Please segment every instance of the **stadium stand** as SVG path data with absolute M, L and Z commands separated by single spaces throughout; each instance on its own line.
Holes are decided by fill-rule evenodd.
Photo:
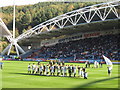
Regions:
M 112 34 L 110 35 L 102 35 L 98 37 L 91 38 L 87 38 L 74 41 L 71 41 L 63 43 L 59 43 L 55 45 L 51 46 L 44 46 L 36 50 L 33 50 L 28 53 L 30 54 L 25 55 L 24 58 L 39 58 L 50 59 L 54 58 L 53 59 L 57 58 L 58 59 L 71 60 L 75 59 L 76 60 L 84 59 L 89 60 L 89 59 L 96 60 L 102 59 L 102 55 L 104 55 L 111 59 L 112 60 L 120 60 L 120 53 L 117 52 L 120 50 L 118 46 L 119 44 L 118 40 L 119 36 L 119 34 Z

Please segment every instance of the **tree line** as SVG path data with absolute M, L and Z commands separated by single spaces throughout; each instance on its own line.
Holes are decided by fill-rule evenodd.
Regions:
M 33 27 L 45 21 L 55 17 L 71 11 L 87 6 L 94 5 L 92 4 L 97 4 L 97 2 L 42 2 L 32 5 L 28 5 L 16 6 L 16 36 L 20 35 L 21 34 L 27 30 L 28 30 Z M 6 7 L 1 7 L 0 15 L 10 31 L 12 32 L 13 25 L 12 27 L 13 21 L 13 6 L 10 6 Z

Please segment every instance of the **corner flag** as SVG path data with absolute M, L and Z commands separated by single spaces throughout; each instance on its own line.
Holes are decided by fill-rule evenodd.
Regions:
M 109 60 L 106 56 L 102 55 L 107 65 L 113 65 L 111 61 L 110 62 L 110 58 Z

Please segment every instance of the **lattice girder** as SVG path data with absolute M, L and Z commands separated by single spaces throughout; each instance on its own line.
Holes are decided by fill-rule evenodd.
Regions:
M 93 19 L 94 21 L 93 17 L 94 19 L 97 15 L 99 18 L 98 22 L 99 21 L 103 21 L 107 20 L 107 16 L 108 18 L 109 14 L 113 13 L 116 17 L 111 19 L 120 19 L 120 16 L 118 11 L 118 7 L 120 4 L 120 0 L 116 0 L 118 1 L 115 1 L 104 3 L 94 5 L 83 8 L 69 12 L 62 15 L 58 16 L 54 18 L 44 22 L 32 28 L 26 32 L 22 34 L 16 38 L 17 42 L 25 38 L 29 38 L 29 37 L 37 35 L 45 32 L 49 32 L 49 31 L 58 29 L 73 25 L 74 26 L 79 24 L 86 23 L 94 22 Z

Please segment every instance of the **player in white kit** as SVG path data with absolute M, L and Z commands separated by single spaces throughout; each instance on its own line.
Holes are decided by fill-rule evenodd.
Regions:
M 60 72 L 60 65 L 58 65 L 57 68 L 57 76 L 59 76 Z
M 39 73 L 38 72 L 38 68 L 39 68 L 37 64 L 36 63 L 35 70 L 35 74 Z
M 28 69 L 28 73 L 31 74 L 31 66 L 29 62 Z
M 67 65 L 64 65 L 63 68 L 63 76 L 67 76 Z
M 65 67 L 61 66 L 61 76 L 64 76 L 64 68 Z
M 84 73 L 83 68 L 84 67 L 80 68 L 80 76 L 83 77 L 84 77 Z
M 45 69 L 46 73 L 46 76 L 48 76 L 49 72 L 49 65 L 47 64 Z
M 51 75 L 54 75 L 54 66 L 55 65 L 51 66 Z
M 39 68 L 40 72 L 40 75 L 42 75 L 43 69 L 43 65 L 41 63 Z
M 76 68 L 77 70 L 76 66 L 77 65 L 73 66 L 74 71 L 73 69 L 74 76 L 75 78 L 76 74 Z
M 34 74 L 36 65 L 33 63 L 32 68 L 32 74 Z
M 87 72 L 84 72 L 84 79 L 87 79 L 88 75 Z

